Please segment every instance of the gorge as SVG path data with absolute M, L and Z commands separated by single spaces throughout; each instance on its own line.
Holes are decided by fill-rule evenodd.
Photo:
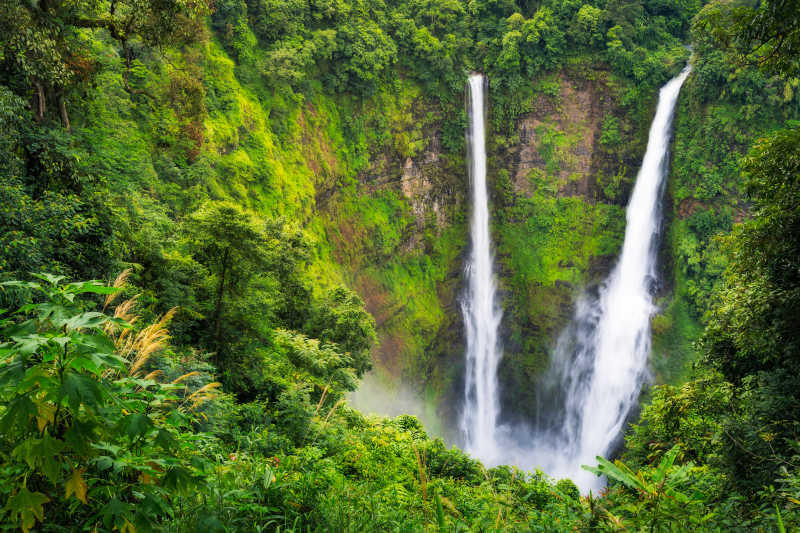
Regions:
M 650 0 L 0 0 L 0 531 L 195 532 L 369 532 L 790 531 L 800 528 L 800 357 L 798 331 L 800 229 L 800 13 L 794 0 Z

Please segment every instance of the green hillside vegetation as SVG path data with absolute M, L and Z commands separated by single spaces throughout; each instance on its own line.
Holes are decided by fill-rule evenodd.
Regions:
M 800 526 L 798 426 L 797 220 L 800 23 L 794 2 L 766 1 L 759 6 L 656 1 L 364 0 L 0 0 L 0 459 L 0 531 L 787 531 Z M 579 290 L 603 278 L 622 243 L 624 209 L 644 147 L 657 89 L 686 64 L 692 44 L 694 67 L 678 111 L 668 207 L 663 313 L 654 320 L 656 373 L 661 382 L 630 432 L 620 463 L 598 458 L 597 470 L 611 481 L 603 495 L 580 495 L 573 482 L 505 466 L 490 469 L 428 433 L 414 416 L 368 417 L 350 407 L 346 397 L 373 366 L 436 404 L 446 426 L 456 416 L 463 357 L 458 301 L 467 235 L 463 92 L 466 73 L 479 69 L 489 77 L 493 227 L 507 318 L 504 403 L 515 417 L 529 413 L 531 388 Z M 530 146 L 531 169 L 518 173 L 517 155 Z

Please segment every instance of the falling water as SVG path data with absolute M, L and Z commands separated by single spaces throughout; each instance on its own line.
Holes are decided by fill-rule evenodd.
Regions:
M 471 226 L 471 252 L 466 269 L 468 287 L 462 306 L 467 339 L 466 362 L 465 404 L 461 424 L 467 451 L 488 463 L 494 463 L 499 454 L 495 435 L 499 410 L 497 376 L 497 368 L 501 355 L 497 337 L 502 312 L 496 302 L 496 285 L 493 271 L 489 224 L 488 196 L 486 178 L 485 125 L 485 77 L 477 73 L 469 77 L 468 96 L 469 131 L 467 139 L 468 143 L 473 202 Z
M 613 452 L 628 417 L 636 404 L 646 374 L 650 347 L 650 319 L 655 310 L 653 294 L 656 277 L 657 237 L 660 231 L 660 198 L 668 168 L 668 153 L 673 115 L 680 89 L 689 72 L 688 65 L 680 75 L 670 81 L 661 89 L 655 116 L 650 129 L 647 148 L 628 207 L 625 238 L 619 262 L 594 297 L 586 296 L 578 302 L 574 319 L 560 336 L 547 380 L 550 384 L 541 391 L 540 403 L 547 406 L 539 416 L 534 433 L 533 462 L 554 477 L 570 477 L 584 490 L 597 488 L 603 481 L 580 468 L 582 464 L 596 464 L 595 457 Z
M 668 153 L 673 115 L 680 89 L 689 73 L 689 66 L 661 89 L 655 116 L 651 125 L 647 148 L 627 210 L 627 225 L 622 251 L 614 270 L 594 294 L 585 294 L 577 303 L 575 316 L 562 333 L 555 349 L 551 367 L 537 389 L 539 414 L 532 428 L 498 423 L 500 411 L 498 396 L 497 367 L 501 357 L 498 335 L 501 311 L 496 301 L 496 287 L 492 263 L 486 178 L 484 77 L 476 74 L 469 78 L 468 107 L 470 125 L 468 133 L 469 169 L 473 190 L 473 207 L 471 225 L 471 252 L 466 269 L 468 287 L 462 306 L 467 337 L 465 399 L 461 424 L 467 450 L 487 464 L 514 464 L 527 470 L 538 467 L 553 477 L 570 477 L 585 491 L 602 486 L 602 480 L 581 469 L 582 464 L 595 464 L 595 456 L 611 454 L 618 443 L 627 420 L 636 404 L 646 374 L 650 347 L 650 320 L 655 310 L 653 295 L 656 278 L 657 238 L 660 232 L 660 200 L 668 167 Z

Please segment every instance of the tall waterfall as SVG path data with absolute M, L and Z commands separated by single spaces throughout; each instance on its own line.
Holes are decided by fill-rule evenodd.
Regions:
M 668 172 L 668 155 L 674 111 L 681 86 L 690 72 L 688 66 L 661 89 L 655 115 L 650 130 L 647 148 L 627 210 L 627 222 L 623 248 L 617 265 L 594 297 L 586 296 L 578 303 L 573 321 L 563 332 L 556 347 L 550 371 L 540 396 L 540 414 L 533 433 L 533 462 L 553 477 L 571 477 L 583 490 L 598 488 L 602 481 L 579 467 L 583 464 L 594 465 L 596 455 L 606 456 L 617 445 L 625 423 L 636 403 L 646 374 L 650 347 L 650 319 L 655 310 L 653 295 L 656 278 L 657 238 L 660 232 L 660 207 L 665 178 Z
M 502 313 L 496 301 L 496 284 L 493 270 L 489 223 L 489 215 L 486 176 L 485 127 L 485 77 L 479 74 L 470 75 L 468 89 L 468 106 L 469 124 L 468 137 L 469 175 L 471 180 L 473 204 L 471 224 L 471 251 L 466 270 L 468 286 L 462 305 L 467 340 L 465 398 L 461 427 L 465 438 L 467 451 L 488 463 L 494 463 L 498 455 L 496 436 L 497 417 L 499 413 L 497 369 L 501 354 L 498 342 L 498 330 Z

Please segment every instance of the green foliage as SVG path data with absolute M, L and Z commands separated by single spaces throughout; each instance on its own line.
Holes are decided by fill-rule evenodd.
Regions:
M 618 118 L 609 115 L 604 121 L 601 127 L 601 132 L 599 140 L 600 144 L 610 148 L 616 147 L 622 140 L 620 135 Z
M 756 9 L 741 5 L 713 5 L 705 9 L 695 24 L 700 53 L 697 78 L 687 87 L 696 97 L 703 119 L 693 115 L 678 127 L 677 196 L 680 221 L 671 231 L 680 264 L 677 280 L 707 325 L 698 345 L 702 357 L 693 380 L 679 389 L 658 389 L 628 441 L 630 457 L 641 463 L 677 442 L 683 452 L 704 465 L 712 476 L 712 507 L 718 515 L 707 524 L 708 529 L 751 530 L 758 527 L 788 529 L 796 526 L 797 514 L 790 488 L 777 492 L 773 486 L 791 487 L 798 468 L 796 446 L 798 411 L 796 353 L 796 320 L 790 315 L 798 300 L 795 227 L 798 166 L 796 155 L 800 139 L 794 118 L 796 111 L 790 81 L 778 76 L 795 57 L 782 58 L 781 41 L 791 50 L 796 17 L 770 21 L 786 4 L 766 2 Z M 749 65 L 734 66 L 732 59 L 709 44 L 713 42 L 707 31 L 717 40 L 726 35 L 733 50 L 759 60 L 768 69 L 760 72 Z M 726 137 L 728 142 L 712 141 L 719 146 L 733 147 L 738 154 L 703 146 L 699 133 L 689 134 L 681 143 L 681 133 L 708 127 Z M 713 94 L 712 83 L 725 78 L 729 85 L 720 97 Z M 763 24 L 785 34 L 774 42 Z M 735 217 L 743 219 L 723 238 Z M 750 153 L 739 161 L 735 159 L 749 147 Z M 751 144 L 758 133 L 766 137 Z
M 698 19 L 698 24 L 714 38 L 737 53 L 743 61 L 759 64 L 763 67 L 787 75 L 796 74 L 798 67 L 798 52 L 800 52 L 800 22 L 797 17 L 796 4 L 791 1 L 779 1 L 769 0 L 756 5 L 740 4 L 712 3 L 705 8 Z
M 514 402 L 535 408 L 530 383 L 546 363 L 546 339 L 564 323 L 574 291 L 604 270 L 621 242 L 624 202 L 641 148 L 656 88 L 685 63 L 688 26 L 700 2 L 406 1 L 401 2 L 217 0 L 207 29 L 208 3 L 143 0 L 108 2 L 0 2 L 0 275 L 5 280 L 44 270 L 82 278 L 102 278 L 123 265 L 132 267 L 143 318 L 152 319 L 179 305 L 172 327 L 173 345 L 144 362 L 150 377 L 131 371 L 130 351 L 108 342 L 146 331 L 96 312 L 77 292 L 107 290 L 100 283 L 6 284 L 2 308 L 32 302 L 3 324 L 4 383 L 0 401 L 0 487 L 7 526 L 180 531 L 326 530 L 331 531 L 565 531 L 618 528 L 721 530 L 797 524 L 796 393 L 793 324 L 794 215 L 792 138 L 765 143 L 748 163 L 759 222 L 746 224 L 726 248 L 715 239 L 745 215 L 737 158 L 755 138 L 795 115 L 797 82 L 735 65 L 708 35 L 709 7 L 692 31 L 696 60 L 679 113 L 672 192 L 675 208 L 670 241 L 677 282 L 667 313 L 653 324 L 678 376 L 702 314 L 713 309 L 705 349 L 725 379 L 701 374 L 683 387 L 658 389 L 630 437 L 621 482 L 603 500 L 581 499 L 574 484 L 502 467 L 486 471 L 472 458 L 427 436 L 414 418 L 364 419 L 343 400 L 376 355 L 439 398 L 458 371 L 458 314 L 453 312 L 465 232 L 463 170 L 463 78 L 467 71 L 488 73 L 497 168 L 515 139 L 520 114 L 558 108 L 580 80 L 603 97 L 601 114 L 571 128 L 542 119 L 535 132 L 543 165 L 522 179 L 503 170 L 494 173 L 495 228 L 511 323 L 505 377 L 516 386 Z M 783 47 L 762 30 L 735 35 L 735 49 L 762 42 L 756 53 L 778 60 Z M 586 188 L 581 176 L 565 173 L 586 134 L 603 148 L 587 162 Z M 738 17 L 749 12 L 761 28 L 777 22 L 782 4 L 766 2 Z M 209 398 L 206 393 L 210 375 L 219 375 L 230 394 Z M 793 47 L 795 22 L 786 16 L 781 31 Z M 672 460 L 694 460 L 700 467 L 675 467 Z M 790 71 L 793 58 L 774 64 Z
M 714 517 L 713 513 L 705 513 L 706 494 L 697 490 L 691 490 L 690 484 L 697 484 L 701 474 L 691 462 L 677 467 L 675 462 L 680 452 L 679 447 L 674 447 L 665 453 L 657 466 L 636 472 L 620 461 L 611 462 L 601 457 L 596 457 L 599 463 L 597 467 L 584 466 L 583 468 L 599 475 L 605 476 L 632 491 L 634 498 L 626 497 L 625 493 L 612 495 L 607 498 L 616 505 L 622 515 L 618 517 L 609 512 L 603 518 L 611 523 L 625 523 L 639 530 L 656 531 L 701 530 L 708 528 L 708 522 Z
M 704 342 L 710 359 L 719 367 L 727 378 L 738 384 L 745 376 L 781 368 L 793 373 L 795 369 L 798 330 L 794 313 L 790 311 L 798 295 L 797 267 L 794 262 L 799 246 L 794 230 L 798 223 L 797 201 L 800 164 L 796 149 L 800 142 L 800 128 L 793 128 L 778 133 L 755 146 L 744 163 L 749 176 L 749 189 L 755 204 L 754 219 L 739 227 L 731 241 L 734 247 L 730 269 L 726 272 L 726 287 L 719 295 Z
M 192 422 L 177 385 L 165 385 L 139 373 L 138 363 L 148 356 L 140 343 L 128 358 L 121 356 L 109 330 L 132 327 L 122 320 L 89 310 L 79 300 L 85 294 L 111 295 L 118 290 L 93 282 L 64 284 L 61 277 L 43 274 L 37 282 L 6 281 L 2 287 L 29 290 L 37 299 L 3 318 L 0 349 L 3 358 L 0 376 L 0 425 L 2 436 L 0 451 L 4 459 L 3 492 L 9 496 L 3 512 L 7 521 L 29 532 L 37 522 L 70 524 L 88 528 L 149 530 L 159 519 L 172 513 L 171 497 L 194 489 L 203 477 L 198 463 L 190 461 L 193 435 L 181 433 Z
M 343 287 L 337 287 L 329 292 L 317 305 L 305 329 L 313 336 L 324 342 L 334 343 L 351 355 L 358 378 L 371 368 L 370 359 L 370 350 L 375 341 L 374 319 L 365 311 L 363 301 L 354 293 Z
M 188 234 L 190 240 L 188 244 L 198 262 L 206 267 L 212 274 L 213 292 L 212 317 L 210 323 L 213 334 L 213 344 L 218 352 L 222 352 L 222 323 L 226 296 L 241 296 L 246 290 L 254 277 L 267 266 L 266 237 L 262 229 L 257 227 L 250 215 L 234 204 L 226 203 L 210 203 L 201 207 L 189 220 Z

